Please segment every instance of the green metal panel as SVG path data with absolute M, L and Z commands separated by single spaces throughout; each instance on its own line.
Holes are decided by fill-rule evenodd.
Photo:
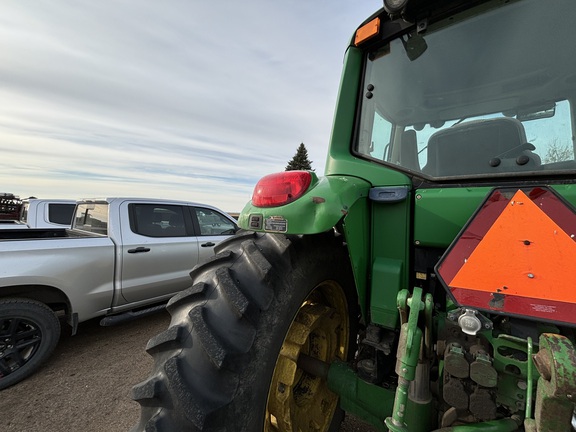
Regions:
M 445 248 L 449 246 L 459 232 L 481 204 L 493 187 L 489 186 L 478 187 L 425 189 L 418 189 L 415 193 L 414 239 L 415 245 Z M 576 185 L 572 184 L 552 185 L 554 190 L 576 208 Z
M 354 270 L 362 316 L 367 317 L 367 310 L 370 310 L 370 321 L 391 329 L 396 328 L 398 320 L 396 297 L 399 290 L 408 287 L 408 265 L 410 254 L 410 229 L 411 193 L 405 200 L 396 203 L 376 202 L 368 200 L 358 200 L 356 206 L 352 207 L 344 220 L 344 227 L 350 255 Z
M 552 185 L 551 188 L 561 196 L 573 206 L 576 208 L 576 184 L 564 184 L 562 185 Z
M 373 322 L 384 326 L 391 329 L 396 328 L 398 321 L 398 311 L 396 305 L 396 295 L 400 288 L 405 286 L 404 281 L 405 266 L 402 260 L 398 260 L 381 257 L 376 257 L 373 264 L 372 271 L 372 276 L 370 304 L 371 318 Z
M 368 199 L 360 199 L 350 209 L 342 224 L 347 244 L 353 270 L 358 297 L 358 301 L 361 309 L 361 315 L 366 322 L 367 320 L 367 312 L 369 308 L 367 286 L 368 281 L 366 276 L 369 270 L 370 256 L 370 234 L 369 226 L 366 222 L 369 218 Z
M 372 321 L 388 328 L 396 328 L 398 320 L 398 313 L 396 301 L 397 293 L 402 289 L 408 288 L 408 281 L 410 234 L 410 209 L 411 193 L 406 200 L 398 203 L 373 203 L 372 236 L 372 256 L 373 262 L 371 284 L 371 298 L 370 305 Z
M 423 246 L 447 248 L 459 232 L 491 190 L 493 187 L 477 187 L 475 188 L 457 188 L 423 189 L 415 190 L 414 239 L 415 244 Z
M 410 191 L 406 199 L 397 203 L 377 202 L 372 202 L 372 218 L 371 222 L 372 232 L 371 258 L 372 262 L 370 304 L 371 318 L 373 322 L 392 329 L 397 327 L 398 313 L 396 300 L 399 290 L 408 288 L 408 277 L 410 257 L 411 209 L 412 194 Z
M 329 388 L 340 396 L 340 405 L 345 411 L 353 413 L 358 417 L 363 419 L 371 423 L 383 432 L 387 430 L 383 422 L 385 418 L 391 414 L 395 395 L 394 391 L 372 384 L 366 382 L 358 378 L 356 374 L 346 363 L 340 362 L 333 362 L 330 367 L 328 375 L 328 384 Z

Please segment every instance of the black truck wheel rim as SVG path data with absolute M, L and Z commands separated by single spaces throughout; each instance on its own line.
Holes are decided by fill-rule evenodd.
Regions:
M 0 319 L 0 378 L 7 376 L 23 366 L 33 358 L 39 347 L 42 340 L 42 334 L 37 324 L 30 320 L 17 317 Z

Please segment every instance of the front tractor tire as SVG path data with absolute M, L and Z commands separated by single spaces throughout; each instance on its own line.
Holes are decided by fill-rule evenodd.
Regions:
M 134 431 L 153 431 L 283 432 L 302 431 L 329 432 L 337 430 L 342 419 L 337 396 L 328 389 L 326 380 L 303 370 L 298 359 L 311 357 L 329 363 L 337 359 L 346 360 L 354 353 L 357 303 L 352 273 L 346 249 L 341 239 L 332 233 L 301 237 L 242 232 L 220 244 L 214 257 L 192 271 L 193 286 L 171 299 L 167 307 L 172 317 L 169 329 L 148 341 L 147 351 L 154 359 L 154 369 L 149 379 L 133 387 L 132 396 L 141 406 L 141 419 Z

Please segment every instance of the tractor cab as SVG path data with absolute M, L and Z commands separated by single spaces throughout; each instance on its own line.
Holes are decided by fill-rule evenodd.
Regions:
M 576 170 L 573 115 L 576 91 L 576 56 L 573 56 L 575 31 L 570 19 L 576 9 L 572 1 L 556 3 L 526 0 L 481 2 L 478 6 L 448 14 L 442 9 L 431 15 L 425 8 L 413 11 L 413 26 L 402 19 L 390 20 L 386 14 L 374 18 L 364 26 L 377 24 L 383 28 L 379 35 L 358 40 L 357 45 L 368 50 L 364 58 L 361 97 L 361 106 L 354 151 L 360 157 L 393 167 L 420 181 L 439 183 L 446 182 L 493 182 L 513 178 L 546 178 L 570 175 Z

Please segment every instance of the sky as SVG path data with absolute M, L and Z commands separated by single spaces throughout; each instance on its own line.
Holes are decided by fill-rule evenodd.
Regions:
M 381 0 L 248 0 L 242 1 L 218 0 L 88 0 L 60 1 L 36 0 L 3 3 L 0 24 L 0 191 L 26 197 L 77 199 L 114 196 L 176 199 L 210 204 L 230 212 L 240 211 L 250 199 L 254 186 L 262 176 L 283 170 L 302 142 L 318 175 L 323 173 L 345 50 L 357 26 L 383 5 Z

